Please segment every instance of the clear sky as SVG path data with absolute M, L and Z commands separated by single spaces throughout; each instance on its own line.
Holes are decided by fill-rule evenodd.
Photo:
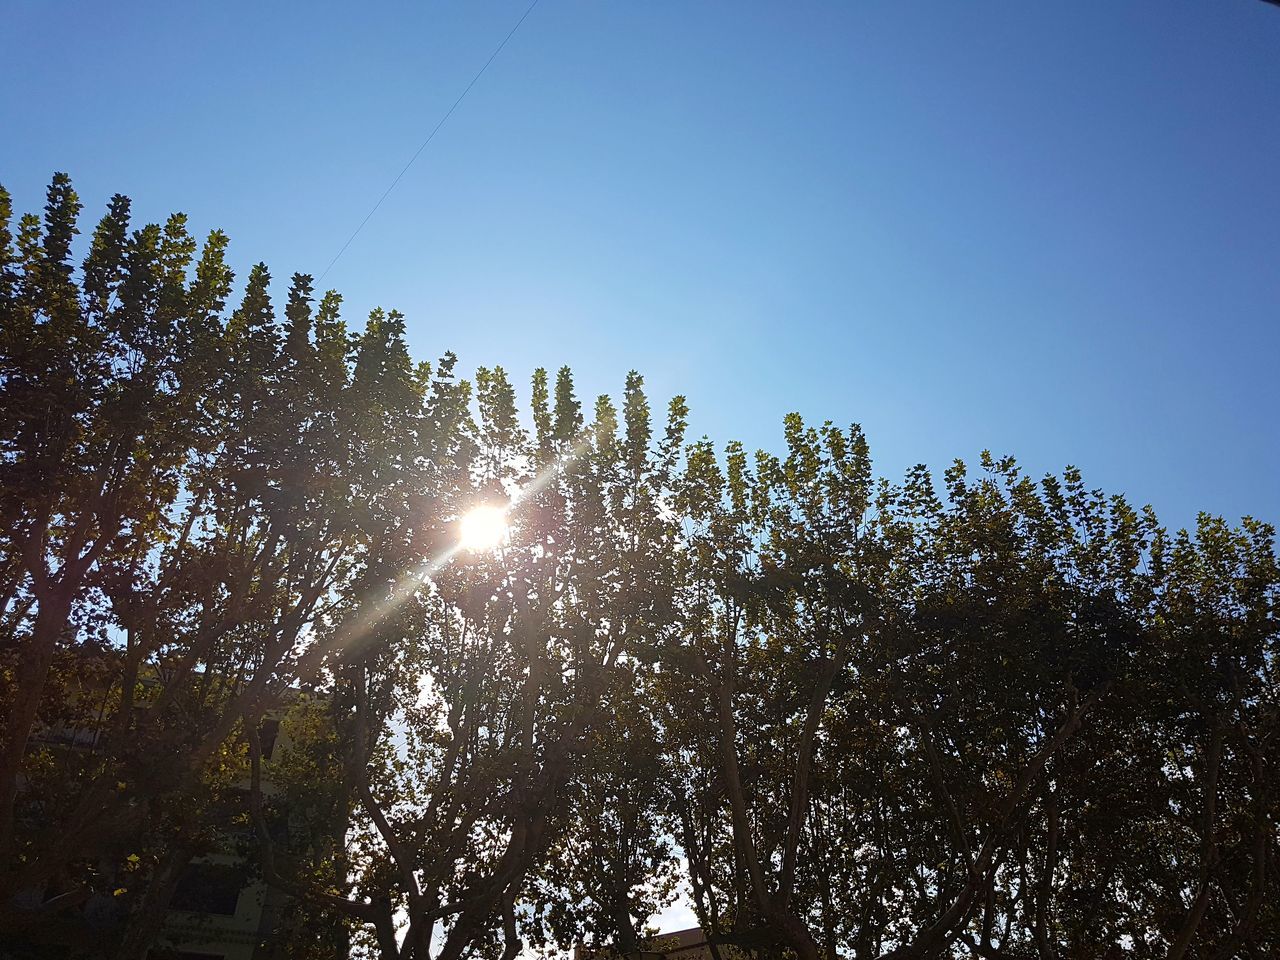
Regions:
M 1053 3 L 727 3 L 543 0 L 324 282 L 344 292 L 353 322 L 375 305 L 404 310 L 417 357 L 456 350 L 465 369 L 499 362 L 525 383 L 534 366 L 574 366 L 583 396 L 618 390 L 629 367 L 643 371 L 658 404 L 675 391 L 689 395 L 696 433 L 778 448 L 784 412 L 864 425 L 880 470 L 894 476 L 914 461 L 938 467 L 986 448 L 1018 456 L 1035 474 L 1076 462 L 1091 483 L 1153 505 L 1173 524 L 1189 523 L 1197 509 L 1280 521 L 1280 9 L 1256 0 Z M 282 284 L 294 270 L 318 274 L 520 15 L 528 1 L 372 3 L 118 3 L 8 0 L 0 34 L 0 177 L 22 210 L 38 209 L 51 172 L 69 171 L 95 219 L 113 191 L 131 195 L 142 218 L 184 210 L 197 230 L 227 229 L 238 274 L 262 258 Z

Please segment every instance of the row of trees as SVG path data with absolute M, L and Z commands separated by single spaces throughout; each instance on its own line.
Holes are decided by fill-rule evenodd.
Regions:
M 433 366 L 410 361 L 402 316 L 374 310 L 359 333 L 347 331 L 334 292 L 315 300 L 310 277 L 294 275 L 278 316 L 265 265 L 251 269 L 236 307 L 221 232 L 197 244 L 181 216 L 133 230 L 127 198 L 114 197 L 77 266 L 72 257 L 80 204 L 67 178 L 55 176 L 43 217 L 12 219 L 7 193 L 0 202 L 0 939 L 57 933 L 64 945 L 109 914 L 114 935 L 93 928 L 76 950 L 144 958 L 188 862 L 237 834 L 255 871 L 291 896 L 299 921 L 277 946 L 282 956 L 412 960 L 502 957 L 584 941 L 632 953 L 674 889 L 685 889 L 715 951 L 795 958 L 1264 957 L 1280 952 L 1278 569 L 1273 528 L 1202 516 L 1194 532 L 1166 532 L 1152 512 L 1088 489 L 1076 471 L 1034 482 L 1007 459 L 876 481 L 862 432 L 788 418 L 783 456 L 686 441 L 686 404 L 677 397 L 657 427 L 638 376 L 585 412 L 568 371 L 534 374 L 527 427 L 501 367 L 458 380 L 450 354 Z M 457 551 L 456 519 L 478 503 L 511 504 L 509 537 L 493 552 Z M 296 749 L 270 758 L 259 735 L 264 717 L 281 715 Z

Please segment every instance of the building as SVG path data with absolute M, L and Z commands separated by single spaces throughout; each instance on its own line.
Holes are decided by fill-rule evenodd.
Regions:
M 615 951 L 595 949 L 579 946 L 574 950 L 574 960 L 714 960 L 714 955 L 701 928 L 697 927 L 678 931 L 660 933 L 646 941 L 638 955 L 622 958 Z M 720 960 L 742 960 L 742 953 L 730 945 L 719 945 Z
M 184 871 L 171 900 L 166 919 L 150 955 L 155 960 L 268 960 L 275 955 L 281 916 L 289 897 L 247 873 L 245 859 L 236 850 L 245 844 L 257 842 L 248 824 L 239 828 L 227 827 L 223 850 L 193 859 Z M 260 738 L 264 760 L 279 759 L 294 746 L 278 715 L 263 722 Z M 261 785 L 264 795 L 274 795 L 275 787 L 267 780 Z M 277 838 L 287 841 L 287 823 Z M 241 785 L 247 797 L 249 786 L 247 781 Z
M 257 836 L 247 816 L 249 785 L 248 778 L 232 784 L 229 792 L 241 815 L 221 817 L 213 825 L 216 838 L 182 866 L 159 931 L 147 955 L 154 960 L 277 960 L 280 934 L 286 922 L 290 898 L 256 877 L 245 854 L 256 847 Z M 13 931 L 0 931 L 0 960 L 48 960 L 68 958 L 96 959 L 114 954 L 128 918 L 124 899 L 108 891 L 115 885 L 120 893 L 132 886 L 143 887 L 150 878 L 144 873 L 121 876 L 119 863 L 107 858 L 100 864 L 81 862 L 72 877 L 54 881 L 43 891 L 27 891 L 24 897 L 32 906 L 50 900 L 86 871 L 99 877 L 98 887 L 73 910 L 60 911 L 54 918 Z M 73 719 L 50 724 L 33 733 L 29 747 L 71 769 L 91 757 L 100 744 L 103 709 L 93 703 L 103 692 L 84 684 L 65 713 Z M 280 712 L 263 720 L 259 736 L 265 761 L 279 761 L 297 747 Z M 270 824 L 280 850 L 289 849 L 290 814 L 287 810 Z M 41 830 L 39 802 L 31 804 L 26 826 L 33 831 Z M 261 785 L 265 799 L 279 794 L 268 776 Z M 343 843 L 343 824 L 334 823 L 333 843 Z M 157 679 L 143 680 L 142 688 L 159 689 Z M 308 704 L 299 693 L 287 709 Z M 84 722 L 96 715 L 100 722 Z

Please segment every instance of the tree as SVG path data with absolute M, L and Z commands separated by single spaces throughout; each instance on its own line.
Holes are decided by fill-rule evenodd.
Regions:
M 674 403 L 667 438 L 652 449 L 647 406 L 635 375 L 627 383 L 626 423 L 621 437 L 614 407 L 606 397 L 597 401 L 594 422 L 585 428 L 568 369 L 557 375 L 553 405 L 544 372 L 535 374 L 533 393 L 535 435 L 529 439 L 515 421 L 514 394 L 500 368 L 478 375 L 480 422 L 465 428 L 467 455 L 448 458 L 460 468 L 437 495 L 455 517 L 476 504 L 514 500 L 508 541 L 492 554 L 457 554 L 448 547 L 455 533 L 446 526 L 378 547 L 387 614 L 357 639 L 337 644 L 334 695 L 349 777 L 358 801 L 353 809 L 360 858 L 352 897 L 291 885 L 297 895 L 329 903 L 371 929 L 383 958 L 428 958 L 435 938 L 443 939 L 437 956 L 453 959 L 482 944 L 510 959 L 521 950 L 519 906 L 549 855 L 592 744 L 601 742 L 611 700 L 632 677 L 634 648 L 667 627 L 661 561 L 674 535 L 658 495 L 683 431 L 683 404 Z M 450 387 L 436 389 L 429 407 L 435 417 L 467 419 L 467 397 Z M 394 929 L 397 913 L 407 917 L 402 937 Z
M 593 732 L 576 775 L 567 788 L 566 802 L 529 906 L 534 938 L 540 946 L 556 945 L 565 950 L 584 942 L 632 958 L 657 931 L 649 923 L 674 897 L 677 876 L 676 825 L 669 811 L 673 772 L 662 756 L 660 733 L 650 705 L 657 691 L 640 676 L 638 664 L 618 672 L 603 710 L 609 718 Z
M 312 319 L 310 278 L 294 276 L 282 329 L 275 319 L 265 266 L 251 270 L 239 308 L 222 318 L 232 277 L 223 260 L 226 238 L 214 232 L 197 262 L 182 216 L 128 234 L 128 202 L 116 197 L 94 236 L 77 285 L 69 257 L 79 203 L 61 175 L 50 189 L 45 225 L 24 217 L 16 248 L 4 234 L 3 467 L 7 546 L 4 589 L 4 733 L 0 759 L 0 889 L 7 926 L 45 925 L 52 913 L 111 893 L 127 863 L 84 871 L 72 863 L 121 855 L 120 843 L 203 792 L 229 746 L 295 685 L 320 677 L 331 651 L 315 641 L 336 602 L 352 597 L 370 542 L 406 516 L 406 424 L 422 401 L 422 371 L 410 368 L 399 315 L 375 313 L 363 334 L 350 340 L 338 316 L 338 297 L 329 293 Z M 93 734 L 50 793 L 18 788 L 34 771 L 67 756 L 43 735 L 72 719 L 84 729 L 93 709 Z M 89 657 L 97 664 L 91 691 L 51 700 Z M 68 891 L 50 900 L 41 893 L 59 875 Z M 152 918 L 164 899 L 140 897 Z
M 650 946 L 647 924 L 679 881 L 686 883 L 715 957 L 879 960 L 1267 956 L 1277 952 L 1280 574 L 1273 526 L 1201 516 L 1193 531 L 1166 531 L 1152 510 L 1088 489 L 1075 468 L 1034 481 L 1008 457 L 877 482 L 863 432 L 786 417 L 783 456 L 685 440 L 687 406 L 676 397 L 659 436 L 639 374 L 584 413 L 569 370 L 534 372 L 527 423 L 501 366 L 460 379 L 455 356 L 415 364 L 400 313 L 374 309 L 360 332 L 347 331 L 338 295 L 295 273 L 277 315 L 268 267 L 254 265 L 233 308 L 225 235 L 194 241 L 181 214 L 134 230 L 127 198 L 115 197 L 74 263 L 80 203 L 65 175 L 54 176 L 43 217 L 13 218 L 8 194 L 0 195 L 0 939 L 125 960 L 148 955 L 189 862 L 239 841 L 244 868 L 292 895 L 284 956 L 451 960 L 589 945 L 631 956 Z M 477 505 L 503 510 L 510 527 L 493 551 L 462 549 L 457 523 Z M 262 723 L 282 716 L 298 749 L 282 757 L 263 750 Z
M 708 443 L 691 448 L 677 506 L 697 524 L 681 557 L 682 614 L 681 641 L 668 655 L 675 684 L 681 684 L 685 668 L 694 680 L 692 692 L 679 698 L 706 702 L 707 714 L 696 721 L 716 731 L 710 741 L 694 730 L 677 741 L 695 760 L 689 781 L 722 792 L 731 843 L 719 854 L 732 856 L 734 881 L 731 929 L 740 942 L 794 950 L 801 958 L 817 958 L 820 948 L 795 900 L 803 836 L 810 806 L 814 758 L 829 697 L 875 617 L 876 548 L 863 534 L 870 489 L 870 461 L 859 430 L 806 430 L 797 415 L 787 420 L 788 456 L 784 462 L 762 453 L 752 474 L 741 446 L 731 445 L 723 475 Z M 713 850 L 689 858 L 700 872 L 694 889 L 706 891 L 716 884 L 709 865 Z M 702 906 L 704 926 L 719 936 L 720 921 Z M 686 801 L 681 812 L 691 837 L 693 801 Z
M 1152 514 L 1085 488 L 1078 471 L 1032 483 L 1011 461 L 983 457 L 984 477 L 971 481 L 962 463 L 947 472 L 943 500 L 926 470 L 917 467 L 901 486 L 881 485 L 866 520 L 824 543 L 835 478 L 867 476 L 862 468 L 836 472 L 843 446 L 788 423 L 789 457 L 780 464 L 763 454 L 753 475 L 732 445 L 722 475 L 707 444 L 691 450 L 684 511 L 700 520 L 686 554 L 683 642 L 669 651 L 670 751 L 688 791 L 676 799 L 695 904 L 711 939 L 767 956 L 943 957 L 1232 955 L 1243 949 L 1268 950 L 1265 917 L 1275 817 L 1267 745 L 1273 744 L 1276 575 L 1273 528 L 1248 519 L 1237 532 L 1211 517 L 1171 540 Z M 819 625 L 865 610 L 840 672 Z M 839 556 L 840 593 L 811 573 Z M 867 509 L 865 494 L 843 492 L 835 503 Z

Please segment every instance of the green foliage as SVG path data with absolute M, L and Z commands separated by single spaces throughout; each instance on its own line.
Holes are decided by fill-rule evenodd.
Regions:
M 42 217 L 19 218 L 0 189 L 0 941 L 39 932 L 72 952 L 140 959 L 160 939 L 176 881 L 192 858 L 220 855 L 289 896 L 276 956 L 454 960 L 592 945 L 635 955 L 672 891 L 685 890 L 717 952 L 766 958 L 1262 957 L 1280 952 L 1277 638 L 1280 572 L 1271 525 L 1201 516 L 1193 531 L 1166 531 L 1151 510 L 1088 488 L 1075 467 L 1036 481 L 1005 457 L 877 481 L 863 431 L 786 416 L 780 454 L 686 438 L 688 404 L 676 396 L 658 429 L 639 373 L 584 412 L 569 369 L 533 371 L 527 424 L 508 373 L 495 365 L 462 380 L 453 354 L 415 365 L 401 313 L 379 309 L 349 332 L 338 296 L 296 273 L 277 301 L 266 265 L 253 266 L 235 305 L 225 234 L 195 240 L 182 215 L 136 229 L 121 196 L 80 242 L 76 192 L 56 175 Z M 458 518 L 481 503 L 508 509 L 509 531 L 490 552 L 458 548 Z M 280 723 L 276 751 L 263 749 L 270 723 Z

